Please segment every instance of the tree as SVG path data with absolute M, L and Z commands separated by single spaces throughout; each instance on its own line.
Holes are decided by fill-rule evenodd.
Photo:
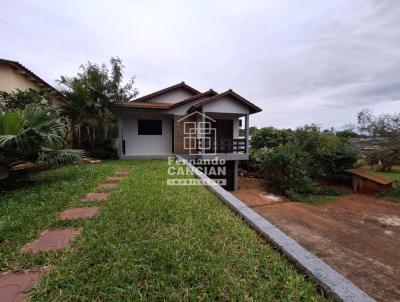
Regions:
M 0 106 L 3 110 L 10 109 L 23 109 L 27 104 L 48 105 L 49 103 L 49 98 L 51 95 L 38 90 L 30 89 L 24 90 L 16 89 L 16 91 L 10 92 L 0 91 Z
M 251 136 L 259 129 L 255 126 L 251 126 L 249 129 L 249 135 Z
M 29 161 L 44 162 L 53 164 L 64 163 L 78 160 L 83 156 L 83 152 L 79 150 L 58 150 L 54 148 L 62 143 L 64 125 L 60 118 L 55 117 L 54 111 L 48 108 L 39 106 L 35 104 L 28 104 L 24 109 L 6 110 L 0 110 L 0 179 L 7 178 L 12 167 L 22 162 Z
M 349 129 L 347 129 L 340 131 L 336 132 L 336 136 L 345 140 L 348 140 L 352 138 L 356 138 L 360 137 L 360 135 L 353 131 Z
M 266 148 L 271 149 L 275 148 L 280 145 L 284 144 L 288 142 L 290 138 L 291 130 L 289 129 L 279 129 L 271 127 L 264 127 L 264 128 L 253 130 L 253 133 L 251 137 L 251 147 L 255 149 Z
M 357 117 L 358 121 L 357 127 L 360 132 L 365 133 L 372 137 L 380 138 L 380 150 L 379 150 L 367 155 L 367 160 L 371 165 L 375 161 L 381 162 L 381 169 L 386 171 L 391 169 L 393 165 L 400 162 L 400 114 L 395 113 L 391 114 L 383 114 L 376 116 L 369 110 L 364 110 L 359 112 Z
M 120 58 L 110 58 L 110 70 L 104 63 L 100 66 L 89 62 L 85 65 L 80 66 L 81 71 L 76 76 L 72 77 L 62 76 L 59 82 L 62 88 L 62 92 L 68 101 L 63 106 L 63 112 L 71 120 L 73 140 L 74 145 L 81 146 L 84 140 L 88 141 L 91 150 L 95 149 L 96 145 L 109 140 L 111 131 L 111 135 L 115 135 L 116 123 L 115 119 L 109 110 L 110 104 L 116 102 L 127 102 L 132 99 L 138 94 L 138 90 L 134 86 L 134 76 L 126 83 L 123 82 L 123 75 L 124 67 Z

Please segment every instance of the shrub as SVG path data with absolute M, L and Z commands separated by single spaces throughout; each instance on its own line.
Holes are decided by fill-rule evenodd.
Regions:
M 299 146 L 293 143 L 288 143 L 278 147 L 273 151 L 267 153 L 262 164 L 262 173 L 268 187 L 270 189 L 279 193 L 284 194 L 290 197 L 312 193 L 315 191 L 312 179 L 309 177 L 305 162 L 307 161 L 307 155 L 303 152 Z
M 357 152 L 350 143 L 342 138 L 338 137 L 332 132 L 321 132 L 319 128 L 313 125 L 299 128 L 292 134 L 295 141 L 299 146 L 307 155 L 309 166 L 308 168 L 310 177 L 314 179 L 318 179 L 337 180 L 342 174 L 343 176 L 345 170 L 354 167 L 357 161 L 358 156 Z
M 312 125 L 299 128 L 284 138 L 289 141 L 269 149 L 259 149 L 250 151 L 250 163 L 249 168 L 254 169 L 261 172 L 269 188 L 279 193 L 284 194 L 294 199 L 301 199 L 302 196 L 309 194 L 323 194 L 312 183 L 322 180 L 344 180 L 345 174 L 345 170 L 354 167 L 357 161 L 358 155 L 356 151 L 348 141 L 342 137 L 337 137 L 334 132 L 328 131 L 322 132 L 319 127 Z M 269 129 L 267 132 L 272 133 Z
M 248 170 L 260 173 L 262 172 L 262 164 L 266 157 L 269 151 L 265 148 L 261 148 L 263 149 L 251 149 L 249 153 L 249 159 L 247 163 L 247 168 Z
M 41 163 L 57 164 L 71 162 L 78 160 L 85 154 L 81 150 L 59 149 L 53 149 L 63 143 L 63 133 L 64 125 L 60 119 L 54 116 L 54 112 L 48 108 L 34 104 L 27 104 L 24 109 L 6 110 L 4 111 L 0 110 L 0 179 L 8 178 L 12 167 L 25 161 L 35 161 Z
M 87 151 L 90 156 L 95 158 L 102 159 L 116 159 L 118 158 L 118 154 L 116 148 L 114 147 L 114 143 L 112 139 L 103 139 L 99 137 L 95 140 L 94 145 L 90 145 L 88 141 L 85 141 L 84 144 Z
M 390 189 L 389 189 L 376 193 L 379 197 L 383 197 L 391 200 L 394 201 L 400 202 L 400 181 L 398 180 L 393 183 L 393 187 Z
M 278 146 L 286 143 L 289 141 L 290 137 L 291 130 L 285 129 L 282 130 L 271 127 L 267 127 L 263 128 L 254 130 L 254 132 L 251 137 L 251 147 L 255 149 L 259 149 L 264 148 L 273 149 Z

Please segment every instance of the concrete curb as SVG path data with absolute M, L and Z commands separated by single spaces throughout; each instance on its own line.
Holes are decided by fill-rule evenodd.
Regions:
M 363 301 L 376 301 L 368 295 L 349 280 L 340 274 L 320 259 L 304 248 L 293 239 L 284 233 L 272 224 L 265 218 L 254 211 L 241 201 L 220 186 L 215 183 L 214 185 L 207 185 L 207 188 L 214 193 L 234 211 L 238 214 L 254 229 L 265 237 L 275 246 L 298 267 L 317 282 L 324 290 L 340 301 L 350 302 Z M 180 156 L 176 156 L 177 159 L 187 165 L 199 179 L 210 181 L 209 178 L 186 160 Z

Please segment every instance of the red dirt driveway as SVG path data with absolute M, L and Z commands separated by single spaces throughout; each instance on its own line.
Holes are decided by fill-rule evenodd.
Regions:
M 255 202 L 251 199 L 254 194 L 254 188 L 250 188 L 250 192 L 246 195 L 246 189 L 238 190 L 234 194 L 267 219 L 289 235 L 310 251 L 322 259 L 361 288 L 371 296 L 380 301 L 400 301 L 400 203 L 394 203 L 375 198 L 371 196 L 359 194 L 352 194 L 340 197 L 335 201 L 315 206 L 299 202 L 283 201 L 259 205 L 259 199 Z

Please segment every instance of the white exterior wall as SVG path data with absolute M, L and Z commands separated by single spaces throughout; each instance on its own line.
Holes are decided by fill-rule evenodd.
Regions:
M 144 155 L 164 155 L 172 153 L 172 118 L 167 116 L 148 114 L 124 114 L 121 119 L 122 123 L 122 129 L 121 134 L 125 142 L 125 156 Z M 138 119 L 162 119 L 162 135 L 138 135 Z
M 212 102 L 203 106 L 203 112 L 227 113 L 238 114 L 249 114 L 249 110 L 247 106 L 243 105 L 233 98 L 229 96 L 226 96 Z
M 234 139 L 238 139 L 240 137 L 239 134 L 239 128 L 240 124 L 239 122 L 239 118 L 235 118 L 234 120 L 233 118 L 233 137 Z
M 181 88 L 168 92 L 164 93 L 161 95 L 152 98 L 147 101 L 148 102 L 152 102 L 171 103 L 176 103 L 182 101 L 195 95 L 194 93 L 190 92 L 187 89 Z
M 208 97 L 202 97 L 200 98 L 195 100 L 187 103 L 183 105 L 173 109 L 167 111 L 166 113 L 171 114 L 182 116 L 188 115 L 188 110 L 195 104 L 202 101 Z

